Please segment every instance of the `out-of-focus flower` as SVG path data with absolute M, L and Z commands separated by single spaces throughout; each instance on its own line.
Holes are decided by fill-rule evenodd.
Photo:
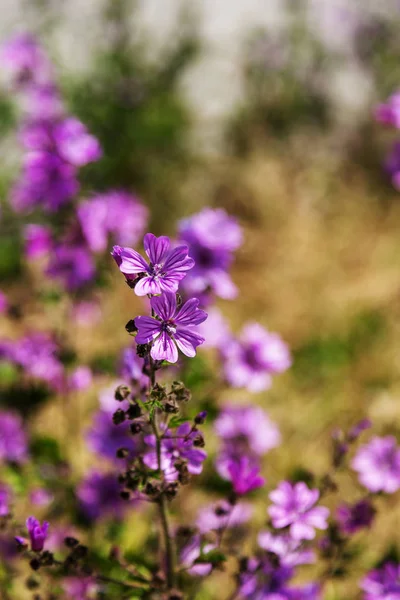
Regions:
M 370 491 L 375 493 L 379 492 L 394 493 L 400 488 L 400 449 L 397 444 L 396 439 L 392 436 L 376 437 L 371 439 L 369 443 L 360 447 L 352 462 L 352 468 L 357 472 L 360 483 Z
M 174 364 L 178 359 L 178 347 L 187 357 L 195 357 L 197 346 L 203 343 L 204 339 L 197 333 L 196 326 L 205 321 L 208 314 L 198 308 L 199 302 L 196 298 L 191 299 L 178 308 L 175 293 L 164 293 L 163 295 L 151 298 L 151 307 L 160 320 L 150 317 L 142 316 L 136 317 L 135 324 L 138 329 L 136 340 L 137 344 L 144 344 L 152 342 L 151 353 L 152 358 L 156 360 L 166 360 Z
M 98 591 L 98 585 L 92 577 L 88 576 L 86 577 L 68 577 L 63 580 L 63 588 L 68 597 L 72 600 L 90 600 L 95 599 Z
M 100 321 L 102 313 L 101 308 L 97 302 L 87 300 L 83 300 L 78 302 L 73 306 L 72 315 L 74 319 L 79 325 L 89 327 Z
M 270 333 L 257 323 L 249 323 L 242 330 L 239 340 L 232 339 L 223 351 L 224 371 L 228 383 L 234 387 L 246 387 L 249 391 L 258 392 L 267 389 L 271 386 L 273 374 L 280 373 L 289 368 L 291 364 L 290 353 L 287 346 L 277 334 Z
M 47 226 L 33 224 L 29 224 L 24 228 L 25 248 L 25 253 L 28 259 L 35 259 L 49 254 L 53 245 L 52 235 L 50 230 Z
M 89 520 L 96 520 L 102 517 L 113 516 L 113 518 L 117 518 L 121 517 L 128 503 L 121 499 L 120 494 L 121 489 L 115 473 L 101 473 L 97 471 L 91 471 L 83 480 L 79 485 L 77 489 L 77 495 L 82 511 Z
M 194 265 L 193 259 L 188 257 L 188 247 L 183 245 L 172 249 L 169 237 L 163 236 L 157 237 L 150 233 L 144 236 L 144 249 L 150 261 L 149 265 L 139 253 L 132 249 L 114 246 L 112 254 L 122 273 L 129 279 L 137 279 L 135 286 L 135 293 L 140 296 L 144 296 L 148 294 L 160 294 L 164 292 L 176 293 L 180 282 Z
M 27 33 L 23 33 L 15 36 L 5 43 L 1 50 L 0 57 L 0 61 L 12 76 L 14 85 L 19 87 L 44 84 L 50 80 L 52 75 L 52 71 L 51 66 L 43 50 L 32 35 Z
M 199 213 L 181 221 L 179 227 L 179 238 L 190 246 L 189 255 L 194 259 L 195 265 L 183 285 L 190 295 L 203 293 L 210 289 L 218 296 L 229 300 L 236 296 L 237 290 L 227 271 L 233 261 L 233 252 L 242 244 L 242 231 L 235 218 L 231 217 L 222 209 L 214 209 L 206 208 Z
M 9 514 L 10 510 L 11 496 L 12 495 L 10 487 L 4 484 L 0 484 L 0 517 L 3 517 Z
M 228 323 L 227 322 L 218 308 L 214 307 L 210 307 L 207 311 L 208 317 L 206 321 L 199 325 L 199 332 L 204 337 L 205 341 L 203 345 L 204 348 L 223 348 L 226 343 L 229 343 L 231 336 Z
M 0 314 L 1 314 L 7 311 L 8 305 L 8 301 L 6 295 L 2 292 L 0 290 Z
M 292 569 L 285 566 L 278 566 L 271 561 L 268 556 L 263 558 L 249 558 L 243 568 L 239 576 L 240 597 L 251 600 L 261 600 L 265 599 L 278 600 L 290 600 L 289 591 L 287 586 L 292 574 Z
M 47 490 L 43 488 L 35 488 L 31 490 L 29 495 L 30 501 L 33 504 L 40 506 L 46 506 L 52 502 L 54 498 L 53 494 Z
M 265 483 L 265 479 L 260 474 L 260 468 L 257 462 L 255 462 L 247 456 L 243 456 L 232 458 L 228 456 L 222 473 L 220 472 L 221 476 L 230 481 L 233 487 L 234 491 L 237 495 L 243 495 L 256 489 L 263 486 Z
M 130 385 L 134 387 L 134 393 L 142 393 L 148 388 L 148 376 L 143 373 L 145 362 L 143 358 L 138 357 L 135 347 L 131 346 L 122 351 L 119 371 L 122 378 Z
M 8 411 L 0 411 L 0 461 L 7 461 L 19 463 L 26 461 L 28 453 L 27 439 L 20 416 L 18 414 Z
M 238 527 L 247 522 L 251 517 L 253 512 L 253 508 L 249 503 L 243 502 L 238 502 L 233 506 L 225 500 L 223 501 L 217 502 L 202 508 L 196 521 L 196 525 L 201 533 L 206 533 L 213 530 L 218 530 Z
M 42 525 L 40 523 L 35 517 L 31 516 L 26 520 L 26 525 L 28 532 L 30 540 L 30 546 L 32 551 L 36 552 L 40 552 L 43 550 L 46 539 L 48 534 L 49 524 L 48 522 L 44 521 Z M 26 545 L 26 539 L 18 536 L 15 538 L 18 543 L 22 545 Z
M 281 439 L 278 427 L 271 421 L 266 413 L 259 407 L 252 405 L 225 405 L 215 422 L 215 428 L 217 435 L 224 441 L 224 451 L 234 456 L 251 452 L 259 456 L 263 455 L 273 448 L 279 445 Z
M 390 177 L 393 185 L 397 190 L 400 190 L 400 142 L 395 142 L 389 155 L 386 157 L 384 165 L 385 170 Z
M 62 389 L 64 384 L 64 368 L 57 355 L 58 349 L 57 344 L 46 334 L 38 332 L 34 332 L 25 336 L 13 343 L 9 358 L 24 369 L 24 373 L 34 378 L 45 382 L 54 389 L 58 391 Z
M 101 158 L 102 152 L 99 142 L 96 137 L 90 134 L 84 124 L 74 117 L 68 117 L 55 124 L 53 136 L 57 150 L 62 158 L 67 162 L 77 167 L 81 167 L 91 162 L 95 162 Z
M 295 484 L 286 481 L 282 481 L 269 495 L 273 505 L 269 507 L 268 511 L 274 527 L 278 529 L 288 527 L 290 527 L 290 534 L 293 540 L 313 539 L 315 536 L 315 529 L 325 529 L 328 527 L 327 520 L 330 511 L 325 507 L 315 506 L 319 498 L 320 494 L 318 489 L 309 489 L 307 485 L 303 482 L 299 482 Z
M 281 564 L 288 567 L 293 567 L 304 564 L 314 563 L 316 559 L 315 553 L 312 550 L 304 548 L 301 541 L 293 539 L 288 534 L 278 535 L 274 535 L 269 531 L 261 531 L 258 536 L 258 543 L 261 548 L 278 556 Z
M 364 600 L 400 600 L 400 566 L 392 562 L 388 562 L 378 569 L 372 571 L 361 581 L 360 586 L 364 593 Z
M 206 554 L 217 547 L 213 544 L 205 544 L 202 549 L 202 540 L 200 535 L 194 535 L 182 550 L 180 556 L 181 563 L 191 575 L 202 577 L 209 575 L 213 569 L 212 563 L 206 562 L 195 562 L 201 555 L 203 549 L 203 554 Z
M 91 370 L 89 367 L 81 365 L 76 368 L 69 376 L 68 381 L 68 386 L 70 390 L 78 391 L 82 391 L 90 387 L 93 381 L 93 375 Z
M 97 196 L 80 204 L 77 211 L 82 230 L 90 249 L 94 252 L 100 252 L 106 250 L 110 236 L 114 243 L 125 245 L 130 244 L 135 245 L 142 235 L 148 219 L 148 210 L 137 198 L 125 192 L 115 190 Z
M 89 447 L 93 452 L 115 462 L 120 462 L 116 455 L 118 449 L 123 448 L 127 449 L 131 458 L 137 455 L 138 447 L 138 438 L 131 435 L 129 430 L 130 425 L 128 421 L 115 425 L 112 419 L 112 413 L 104 410 L 98 410 L 95 414 L 91 425 L 86 436 L 86 440 Z
M 69 246 L 65 244 L 61 244 L 54 249 L 47 270 L 47 274 L 51 277 L 60 281 L 64 288 L 71 292 L 78 290 L 93 280 L 95 276 L 95 266 L 92 256 L 84 246 Z
M 350 504 L 343 504 L 338 507 L 336 514 L 340 529 L 347 534 L 352 534 L 365 527 L 369 527 L 373 520 L 376 512 L 371 502 L 367 500 L 362 500 L 352 505 Z
M 374 112 L 376 120 L 381 123 L 385 125 L 392 126 L 398 129 L 400 128 L 400 91 L 397 91 L 389 97 L 386 103 L 381 103 L 376 106 Z

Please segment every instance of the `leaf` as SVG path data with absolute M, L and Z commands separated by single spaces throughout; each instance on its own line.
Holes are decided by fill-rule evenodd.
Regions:
M 184 418 L 177 415 L 176 415 L 172 417 L 169 422 L 169 428 L 175 428 L 186 422 L 190 422 L 190 419 Z
M 194 564 L 203 563 L 210 563 L 214 566 L 218 565 L 226 561 L 226 557 L 224 553 L 217 548 L 205 553 L 200 555 L 194 562 Z

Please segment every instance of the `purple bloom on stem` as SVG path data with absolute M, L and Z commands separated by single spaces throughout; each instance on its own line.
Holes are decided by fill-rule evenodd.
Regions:
M 50 263 L 47 269 L 47 274 L 51 277 L 60 281 L 64 288 L 71 292 L 75 291 L 92 281 L 95 276 L 95 265 L 92 256 L 84 246 L 70 246 L 63 244 L 56 247 L 52 255 Z
M 163 295 L 151 298 L 151 308 L 159 319 L 143 316 L 136 317 L 135 324 L 138 329 L 136 340 L 138 344 L 152 343 L 150 354 L 154 360 L 165 360 L 174 364 L 178 359 L 178 347 L 187 357 L 195 357 L 197 346 L 204 342 L 204 338 L 199 335 L 195 327 L 206 320 L 208 314 L 198 308 L 199 301 L 194 298 L 189 300 L 177 309 L 176 293 L 164 293 Z
M 81 167 L 91 162 L 97 161 L 102 155 L 102 151 L 98 140 L 88 132 L 86 126 L 77 119 L 73 117 L 69 117 L 56 124 L 54 130 L 54 138 L 58 152 L 65 161 L 77 167 Z
M 360 586 L 364 593 L 364 600 L 400 600 L 400 566 L 392 562 L 388 562 L 378 569 L 372 571 L 361 581 Z
M 251 504 L 244 502 L 238 502 L 233 506 L 228 502 L 224 500 L 219 502 L 216 502 L 201 509 L 197 519 L 196 524 L 199 529 L 200 533 L 206 533 L 210 531 L 215 530 L 238 527 L 247 522 L 251 518 L 253 511 Z
M 260 474 L 260 468 L 258 464 L 250 459 L 248 456 L 242 456 L 237 458 L 228 459 L 226 466 L 226 477 L 232 484 L 234 491 L 237 495 L 243 495 L 256 489 L 263 486 L 265 483 L 265 479 Z
M 377 105 L 374 112 L 376 120 L 382 124 L 392 126 L 400 130 L 400 92 L 398 91 L 389 97 L 386 103 L 381 103 Z
M 373 520 L 376 512 L 371 502 L 367 500 L 362 500 L 352 505 L 350 504 L 341 504 L 338 508 L 336 514 L 340 529 L 347 534 L 352 534 L 365 527 L 369 527 Z
M 176 292 L 180 282 L 194 265 L 193 259 L 188 257 L 188 248 L 184 245 L 171 249 L 170 239 L 164 236 L 157 237 L 149 233 L 144 236 L 144 249 L 150 261 L 149 265 L 140 254 L 134 250 L 129 248 L 114 247 L 112 254 L 121 272 L 130 279 L 134 279 L 140 275 L 135 286 L 135 293 L 139 296 L 151 294 L 160 294 L 164 292 Z
M 28 450 L 26 434 L 23 428 L 22 420 L 18 414 L 6 411 L 0 411 L 0 461 L 7 461 L 19 463 L 24 462 L 27 458 Z
M 45 541 L 48 533 L 49 526 L 48 522 L 44 521 L 42 526 L 37 519 L 30 515 L 26 521 L 26 525 L 28 532 L 30 540 L 31 550 L 35 552 L 40 552 L 43 550 Z M 24 538 L 16 537 L 17 542 L 23 545 L 26 543 Z
M 278 556 L 282 565 L 289 567 L 294 567 L 303 564 L 307 564 L 314 563 L 316 559 L 315 553 L 311 550 L 303 548 L 301 541 L 292 539 L 289 535 L 285 534 L 281 535 L 274 535 L 269 531 L 261 531 L 258 536 L 258 543 L 261 548 Z
M 50 80 L 51 74 L 51 66 L 43 50 L 33 36 L 27 33 L 23 33 L 15 36 L 3 45 L 0 56 L 0 60 L 13 77 L 14 82 L 17 86 L 30 85 L 34 84 L 38 85 Z
M 291 357 L 287 346 L 277 334 L 270 333 L 257 323 L 249 323 L 243 329 L 239 340 L 232 339 L 223 351 L 223 355 L 225 376 L 229 384 L 235 387 L 246 387 L 249 391 L 258 392 L 269 388 L 272 382 L 271 375 L 283 372 L 291 366 Z
M 40 257 L 47 254 L 51 251 L 53 244 L 51 232 L 49 228 L 45 226 L 32 224 L 26 226 L 24 230 L 25 246 L 25 253 L 28 259 L 32 259 Z
M 392 436 L 375 437 L 367 444 L 360 447 L 352 462 L 352 468 L 357 472 L 360 483 L 370 491 L 375 493 L 379 492 L 394 493 L 400 488 L 400 449 L 397 444 L 396 439 Z
M 273 525 L 277 529 L 289 527 L 291 536 L 294 540 L 313 539 L 315 536 L 315 529 L 324 529 L 328 528 L 327 519 L 330 511 L 325 507 L 321 507 L 315 506 L 319 498 L 320 494 L 319 489 L 309 489 L 304 482 L 299 482 L 294 484 L 284 481 L 268 495 L 274 504 L 268 508 L 268 512 L 271 517 Z

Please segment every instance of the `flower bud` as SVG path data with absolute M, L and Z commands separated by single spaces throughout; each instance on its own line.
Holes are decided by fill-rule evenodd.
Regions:
M 115 399 L 118 401 L 122 401 L 128 398 L 131 392 L 131 391 L 128 386 L 127 386 L 123 384 L 119 385 L 115 391 Z

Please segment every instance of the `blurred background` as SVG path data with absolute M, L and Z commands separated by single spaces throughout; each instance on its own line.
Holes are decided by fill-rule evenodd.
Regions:
M 244 231 L 244 243 L 237 253 L 231 276 L 240 290 L 236 300 L 218 302 L 236 333 L 245 321 L 254 319 L 281 335 L 293 352 L 293 368 L 275 379 L 272 389 L 251 398 L 242 391 L 223 390 L 199 391 L 201 403 L 209 407 L 234 398 L 260 403 L 280 427 L 284 444 L 272 452 L 265 469 L 270 484 L 301 469 L 321 471 L 329 464 L 329 433 L 337 426 L 346 427 L 367 415 L 379 434 L 396 433 L 400 417 L 400 196 L 384 163 L 396 139 L 396 131 L 386 129 L 374 119 L 374 106 L 395 92 L 400 83 L 400 6 L 398 2 L 319 0 L 209 0 L 187 2 L 176 0 L 1 0 L 0 42 L 19 32 L 32 32 L 44 47 L 55 66 L 56 77 L 69 112 L 77 116 L 100 141 L 104 158 L 81 171 L 82 195 L 121 187 L 136 195 L 149 210 L 149 232 L 176 235 L 177 221 L 207 206 L 222 208 L 238 219 Z M 90 365 L 100 378 L 88 390 L 74 394 L 67 407 L 62 397 L 25 386 L 21 392 L 17 375 L 7 363 L 1 369 L 1 407 L 18 406 L 38 440 L 55 439 L 80 475 L 92 462 L 81 436 L 97 404 L 97 391 L 114 380 L 119 353 L 129 342 L 123 325 L 141 309 L 110 259 L 105 259 L 95 297 L 102 317 L 93 325 L 67 321 L 67 301 L 28 264 L 22 253 L 22 226 L 30 222 L 29 215 L 14 214 L 8 198 L 21 166 L 21 151 L 15 131 L 20 119 L 13 94 L 3 71 L 0 99 L 0 194 L 1 198 L 0 275 L 10 310 L 0 324 L 1 336 L 14 338 L 29 328 L 56 330 L 75 358 Z M 400 525 L 400 511 L 394 508 L 390 515 L 380 515 L 374 547 L 367 550 L 368 561 L 392 548 L 391 532 Z M 196 390 L 211 374 L 213 361 L 202 350 L 190 379 Z M 347 587 L 364 571 L 362 563 L 327 598 L 349 598 Z M 138 537 L 124 540 L 136 550 L 143 535 L 136 515 L 131 516 Z M 213 581 L 200 598 L 213 598 Z M 206 471 L 203 483 L 204 496 L 210 493 Z M 189 498 L 193 506 L 200 505 L 202 497 Z

